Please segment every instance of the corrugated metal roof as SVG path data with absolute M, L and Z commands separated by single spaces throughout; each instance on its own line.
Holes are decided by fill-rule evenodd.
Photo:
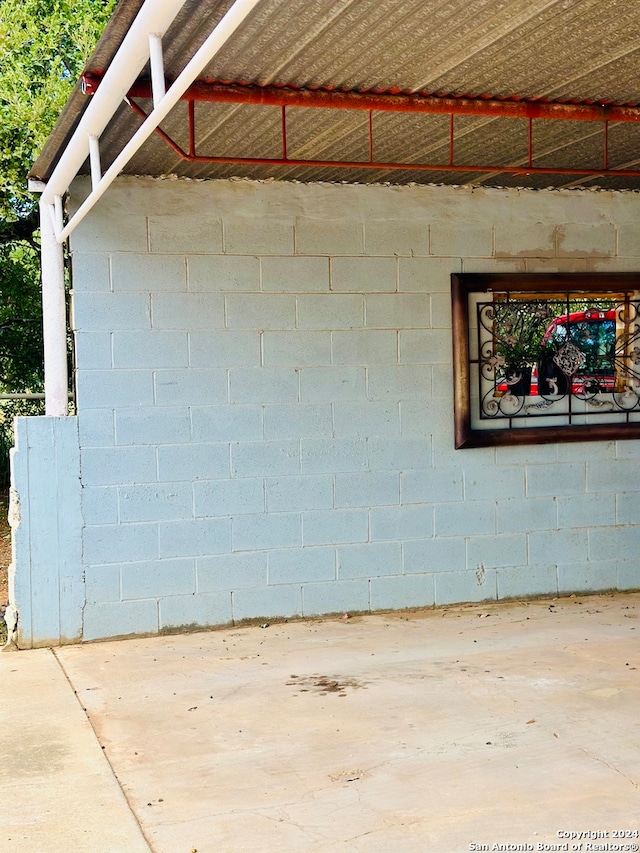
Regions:
M 202 80 L 351 92 L 412 93 L 578 103 L 640 104 L 640 3 L 633 0 L 321 0 L 263 0 L 200 76 Z M 611 186 L 640 189 L 640 177 L 581 177 L 573 175 L 513 175 L 508 168 L 527 165 L 529 133 L 527 120 L 455 115 L 454 163 L 479 169 L 472 172 L 373 169 L 185 162 L 155 134 L 125 168 L 130 174 L 175 174 L 199 178 L 238 176 L 306 180 L 472 183 L 507 186 Z M 213 156 L 278 158 L 282 150 L 280 107 L 199 103 L 195 104 L 197 153 Z M 298 159 L 365 161 L 369 158 L 368 113 L 287 107 L 287 154 Z M 374 159 L 384 162 L 447 164 L 450 156 L 449 116 L 375 112 L 372 118 Z M 533 167 L 603 168 L 604 123 L 540 120 L 532 121 Z M 167 77 L 175 78 L 232 4 L 231 0 L 188 0 L 163 40 Z M 105 71 L 143 0 L 122 0 L 86 69 L 95 75 Z M 609 168 L 639 168 L 640 124 L 610 124 L 606 143 Z M 34 170 L 33 176 L 46 179 L 87 101 L 76 89 Z M 118 111 L 100 139 L 102 160 L 106 168 L 141 121 L 125 104 Z M 180 103 L 161 126 L 180 146 L 188 148 L 186 104 Z M 505 172 L 485 173 L 482 166 L 505 167 Z

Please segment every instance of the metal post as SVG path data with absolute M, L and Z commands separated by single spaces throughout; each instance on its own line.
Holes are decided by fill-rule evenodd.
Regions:
M 64 282 L 64 267 L 63 246 L 57 241 L 54 226 L 55 206 L 41 203 L 40 208 L 42 277 L 42 295 L 45 383 L 45 414 L 49 416 L 65 416 L 68 412 L 67 327 Z
M 157 108 L 165 95 L 166 91 L 162 39 L 162 35 L 155 33 L 149 33 L 149 48 L 153 101 L 154 108 Z

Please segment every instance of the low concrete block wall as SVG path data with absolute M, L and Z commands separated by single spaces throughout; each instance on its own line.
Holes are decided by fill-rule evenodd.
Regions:
M 15 422 L 16 443 L 11 455 L 12 492 L 9 518 L 12 528 L 12 565 L 10 569 L 10 602 L 17 619 L 13 638 L 19 649 L 78 642 L 83 637 L 84 573 L 82 562 L 82 525 L 78 425 L 76 417 L 18 417 Z

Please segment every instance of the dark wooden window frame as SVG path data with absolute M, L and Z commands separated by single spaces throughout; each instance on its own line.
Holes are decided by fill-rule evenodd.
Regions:
M 471 395 L 469 295 L 474 294 L 486 294 L 506 292 L 544 294 L 583 293 L 614 296 L 622 292 L 640 292 L 640 273 L 553 273 L 539 274 L 517 273 L 469 273 L 451 275 L 455 449 L 562 442 L 633 439 L 640 439 L 640 422 L 612 423 L 597 423 L 586 425 L 563 425 L 486 429 L 477 429 L 472 426 Z

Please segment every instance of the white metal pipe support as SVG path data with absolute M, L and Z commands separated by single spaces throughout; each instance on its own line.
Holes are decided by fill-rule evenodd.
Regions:
M 91 174 L 92 186 L 94 189 L 99 185 L 102 175 L 99 142 L 98 138 L 94 136 L 89 136 L 89 143 L 90 167 Z
M 52 174 L 43 193 L 44 203 L 52 203 L 55 195 L 63 196 L 88 155 L 88 139 L 92 136 L 99 137 L 149 59 L 149 33 L 156 33 L 162 37 L 187 0 L 146 0 L 130 27 L 106 72 L 98 89 L 91 100 Z
M 54 228 L 57 234 L 62 230 L 64 223 L 64 217 L 63 200 L 61 195 L 55 195 L 53 206 L 51 209 L 52 220 L 54 224 Z
M 158 106 L 166 92 L 162 39 L 160 35 L 152 32 L 149 36 L 149 51 L 153 100 L 154 108 Z
M 253 9 L 262 0 L 236 0 L 167 91 L 161 102 L 150 114 L 103 175 L 98 187 L 93 190 L 61 232 L 57 235 L 59 241 L 65 240 L 101 197 L 124 167 L 167 115 L 202 70 L 222 47 Z M 94 97 L 99 94 L 107 79 L 106 74 Z M 47 190 L 55 176 L 55 171 L 47 187 Z M 76 173 L 69 180 L 66 188 Z
M 49 416 L 66 416 L 68 411 L 67 325 L 64 280 L 64 267 L 63 246 L 57 241 L 54 224 L 55 212 L 52 205 L 44 204 L 41 199 L 40 210 L 42 272 L 43 330 L 45 382 L 45 414 Z

